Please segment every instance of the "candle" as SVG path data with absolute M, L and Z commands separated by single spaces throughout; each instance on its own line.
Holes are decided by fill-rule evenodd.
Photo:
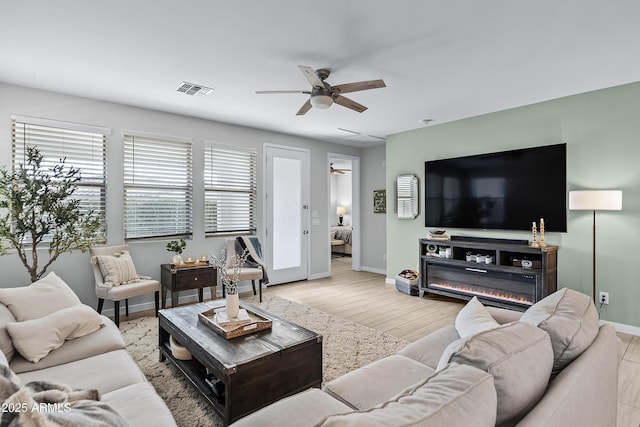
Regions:
M 536 227 L 536 222 L 532 222 L 532 229 L 534 229 L 535 231 Z
M 190 257 L 188 257 L 187 262 L 193 262 L 192 258 Z
M 544 224 L 544 220 L 542 217 L 540 220 L 540 224 L 543 225 Z

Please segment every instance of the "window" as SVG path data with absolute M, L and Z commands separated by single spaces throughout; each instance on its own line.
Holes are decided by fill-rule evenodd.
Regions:
M 125 239 L 190 237 L 192 232 L 192 140 L 182 139 L 162 139 L 153 137 L 124 134 L 124 219 Z
M 205 183 L 205 234 L 210 235 L 237 234 L 252 234 L 256 232 L 256 201 L 257 197 L 256 182 L 256 148 L 251 148 L 220 144 L 205 143 L 204 179 Z
M 74 198 L 80 199 L 80 208 L 86 212 L 92 211 L 103 218 L 102 236 L 106 235 L 106 154 L 106 140 L 111 131 L 107 128 L 23 116 L 12 116 L 12 152 L 14 169 L 18 164 L 26 164 L 26 146 L 36 146 L 44 158 L 40 167 L 46 171 L 62 159 L 66 159 L 65 165 L 79 169 L 81 178 L 73 195 Z

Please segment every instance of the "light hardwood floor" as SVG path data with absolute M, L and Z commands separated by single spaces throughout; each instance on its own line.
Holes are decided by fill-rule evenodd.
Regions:
M 384 332 L 411 342 L 445 325 L 453 323 L 458 312 L 465 303 L 451 299 L 434 297 L 422 298 L 412 297 L 398 292 L 393 285 L 386 285 L 384 275 L 365 272 L 355 272 L 350 269 L 351 258 L 337 258 L 332 261 L 332 277 L 318 280 L 298 282 L 270 287 L 263 292 L 291 300 Z M 623 334 L 618 334 L 623 344 L 623 355 L 619 372 L 618 409 L 618 420 L 617 427 L 640 427 L 640 337 Z

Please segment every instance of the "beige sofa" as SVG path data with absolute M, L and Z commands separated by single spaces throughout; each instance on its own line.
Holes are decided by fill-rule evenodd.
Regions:
M 55 384 L 56 388 L 67 386 L 74 389 L 97 390 L 99 394 L 99 404 L 105 404 L 114 410 L 120 421 L 117 425 L 144 426 L 175 426 L 176 424 L 170 411 L 128 353 L 123 338 L 115 324 L 109 319 L 96 313 L 87 313 L 91 308 L 72 300 L 72 307 L 63 310 L 82 310 L 93 318 L 97 318 L 98 329 L 81 337 L 65 340 L 61 346 L 51 351 L 35 363 L 26 359 L 20 354 L 21 343 L 14 341 L 10 332 L 16 334 L 18 330 L 9 329 L 17 325 L 28 325 L 27 321 L 15 317 L 16 305 L 0 304 L 0 365 L 7 365 L 17 377 L 13 376 L 14 384 L 22 389 L 27 388 L 27 384 L 33 382 L 46 382 Z M 15 300 L 13 295 L 6 292 L 11 289 L 1 289 L 0 294 L 0 301 Z M 58 414 L 51 414 L 65 417 L 68 407 L 59 406 L 56 410 Z M 85 425 L 85 422 L 75 422 L 66 420 L 64 425 Z M 38 329 L 53 327 L 56 325 L 41 324 Z M 55 298 L 47 298 L 48 304 L 54 306 Z M 12 374 L 5 371 L 4 384 L 8 384 L 6 380 Z M 62 318 L 62 322 L 73 322 L 73 319 Z M 1 398 L 7 403 L 8 392 Z M 80 321 L 80 328 L 88 322 Z M 47 290 L 41 290 L 41 295 L 46 295 Z M 30 406 L 18 406 L 24 410 Z M 90 415 L 95 409 L 88 409 Z M 79 328 L 78 323 L 71 328 Z M 23 316 L 22 311 L 18 317 Z
M 443 328 L 409 345 L 398 354 L 377 361 L 347 374 L 325 385 L 323 389 L 311 389 L 284 399 L 236 422 L 232 427 L 297 425 L 304 426 L 491 426 L 599 427 L 616 425 L 617 405 L 617 374 L 621 347 L 612 325 L 599 326 L 597 313 L 590 297 L 565 288 L 524 313 L 486 307 L 481 317 L 475 312 L 464 319 L 463 313 L 471 303 L 461 311 L 454 325 Z

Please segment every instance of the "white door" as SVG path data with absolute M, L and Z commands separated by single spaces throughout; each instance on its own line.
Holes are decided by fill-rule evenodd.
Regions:
M 308 226 L 309 198 L 309 151 L 265 145 L 266 162 L 265 215 L 266 220 L 265 241 L 265 256 L 267 263 L 270 285 L 308 279 L 309 230 Z

